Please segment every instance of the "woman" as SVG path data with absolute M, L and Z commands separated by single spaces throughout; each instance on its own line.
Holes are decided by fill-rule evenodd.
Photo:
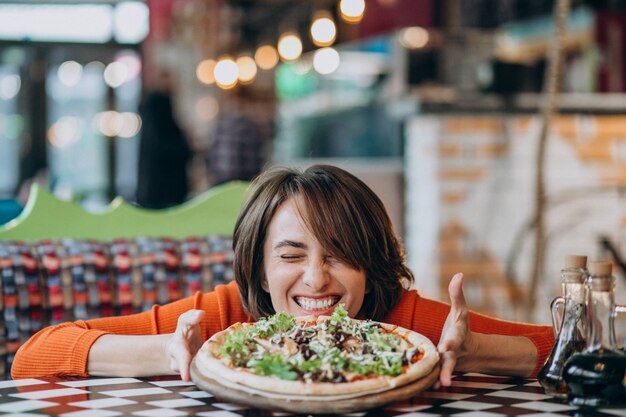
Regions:
M 344 303 L 350 316 L 384 321 L 420 332 L 437 344 L 442 360 L 440 384 L 450 386 L 452 370 L 483 372 L 526 376 L 535 373 L 548 355 L 554 340 L 551 327 L 508 322 L 468 312 L 462 290 L 462 274 L 455 275 L 449 286 L 451 305 L 421 298 L 417 292 L 405 289 L 413 282 L 413 275 L 406 265 L 403 251 L 393 232 L 392 225 L 381 201 L 361 180 L 338 168 L 329 166 L 314 166 L 303 172 L 283 168 L 267 171 L 253 182 L 252 191 L 239 216 L 233 237 L 235 281 L 210 293 L 196 295 L 137 315 L 66 323 L 45 329 L 33 336 L 17 353 L 12 370 L 13 377 L 31 377 L 50 374 L 142 376 L 180 373 L 183 380 L 189 380 L 189 363 L 206 338 L 238 321 L 250 321 L 281 310 L 296 315 L 329 314 L 337 304 Z

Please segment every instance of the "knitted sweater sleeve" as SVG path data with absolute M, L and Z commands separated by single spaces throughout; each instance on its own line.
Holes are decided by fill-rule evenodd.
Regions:
M 418 332 L 426 336 L 436 345 L 439 341 L 443 327 L 450 309 L 449 304 L 420 297 L 417 291 L 407 291 L 387 319 L 390 322 Z M 538 355 L 532 376 L 535 376 L 545 361 L 551 350 L 554 343 L 553 331 L 551 326 L 529 324 L 502 320 L 474 312 L 470 312 L 469 320 L 470 330 L 477 333 L 516 336 L 525 336 L 535 345 Z
M 182 313 L 191 309 L 203 309 L 206 313 L 201 325 L 204 339 L 208 338 L 214 333 L 221 330 L 238 321 L 249 321 L 249 317 L 244 311 L 240 302 L 238 289 L 235 283 L 224 286 L 218 286 L 214 292 L 204 294 L 200 293 L 182 300 L 161 306 L 156 305 L 149 311 L 127 316 L 101 318 L 97 319 L 64 323 L 42 329 L 21 346 L 16 354 L 11 370 L 12 378 L 25 378 L 49 375 L 66 376 L 88 376 L 87 365 L 89 350 L 99 337 L 106 334 L 127 335 L 153 335 L 171 333 L 175 330 L 178 318 Z

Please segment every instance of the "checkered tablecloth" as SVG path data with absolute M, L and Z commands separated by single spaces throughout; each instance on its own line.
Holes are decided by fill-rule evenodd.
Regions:
M 0 417 L 10 416 L 17 417 L 48 415 L 66 417 L 108 417 L 125 415 L 147 417 L 164 417 L 189 416 L 212 417 L 266 416 L 290 416 L 288 413 L 265 411 L 225 402 L 197 388 L 194 384 L 175 379 L 146 380 L 131 378 L 99 378 L 75 380 L 65 380 L 48 378 L 0 381 Z M 365 412 L 352 413 L 348 416 L 383 416 L 398 417 L 445 416 L 453 415 L 466 417 L 479 416 L 493 417 L 500 416 L 559 416 L 576 415 L 580 411 L 564 402 L 546 396 L 536 380 L 488 376 L 477 374 L 464 374 L 454 376 L 452 388 L 426 391 L 407 402 L 391 404 L 385 407 Z M 595 409 L 591 415 L 588 410 L 584 415 L 607 416 L 626 416 L 626 409 Z

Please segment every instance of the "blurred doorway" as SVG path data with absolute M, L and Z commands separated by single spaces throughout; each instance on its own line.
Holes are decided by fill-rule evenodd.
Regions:
M 138 135 L 141 125 L 137 112 L 142 90 L 141 76 L 142 64 L 140 44 L 148 32 L 148 10 L 144 2 L 127 1 L 87 4 L 36 4 L 0 3 L 0 198 L 13 198 L 33 180 L 44 184 L 58 196 L 88 205 L 101 206 L 117 194 L 131 200 L 135 193 L 138 152 Z

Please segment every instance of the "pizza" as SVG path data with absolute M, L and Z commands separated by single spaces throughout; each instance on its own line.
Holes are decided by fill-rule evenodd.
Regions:
M 330 316 L 311 316 L 297 317 L 284 313 L 279 313 L 254 323 L 236 323 L 225 330 L 215 334 L 205 342 L 194 359 L 196 368 L 203 375 L 218 381 L 223 385 L 246 391 L 251 389 L 269 393 L 304 396 L 351 396 L 384 391 L 405 385 L 428 375 L 438 364 L 439 356 L 435 346 L 424 335 L 393 325 L 367 320 L 350 319 L 343 305 L 339 305 Z

